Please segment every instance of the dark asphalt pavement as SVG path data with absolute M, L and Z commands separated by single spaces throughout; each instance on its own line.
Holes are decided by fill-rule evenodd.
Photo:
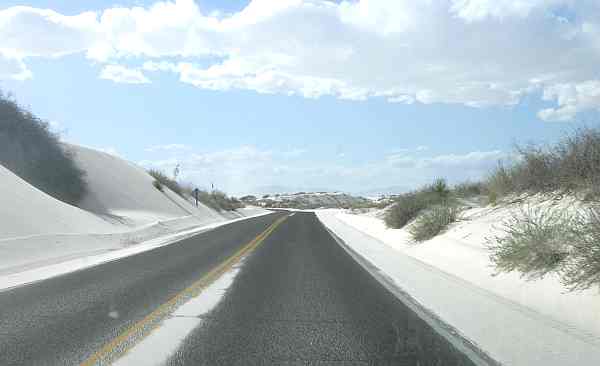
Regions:
M 138 321 L 229 257 L 263 231 L 282 214 L 278 213 L 232 223 L 167 246 L 88 269 L 0 293 L 0 365 L 78 365 L 129 326 Z
M 221 301 L 185 340 L 182 346 L 170 359 L 169 365 L 420 365 L 473 365 L 468 359 L 381 285 L 337 243 L 312 213 L 296 213 L 285 221 L 248 256 L 233 283 Z M 113 339 L 232 255 L 285 213 L 277 213 L 230 224 L 171 245 L 78 272 L 0 293 L 0 365 L 77 365 Z
M 350 256 L 332 237 L 313 213 L 298 213 L 284 221 L 245 262 L 230 289 L 215 309 L 207 315 L 202 325 L 189 335 L 182 346 L 169 362 L 169 366 L 182 365 L 381 365 L 472 365 L 468 358 L 457 351 L 353 260 Z

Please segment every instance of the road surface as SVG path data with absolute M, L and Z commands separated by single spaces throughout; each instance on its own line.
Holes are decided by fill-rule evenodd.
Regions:
M 279 213 L 236 222 L 167 246 L 99 266 L 0 293 L 0 365 L 69 365 L 106 363 L 112 359 L 107 354 L 134 347 L 136 342 L 126 338 L 132 329 L 141 334 L 154 331 L 153 319 L 168 315 L 165 305 L 205 279 L 219 274 L 214 269 L 245 252 L 245 259 L 233 283 L 218 304 L 188 336 L 167 361 L 168 365 L 467 365 L 474 364 L 389 292 L 344 250 L 320 223 L 313 213 Z

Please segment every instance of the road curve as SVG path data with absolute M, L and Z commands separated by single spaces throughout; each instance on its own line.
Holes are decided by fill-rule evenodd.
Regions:
M 262 241 L 247 257 L 229 289 L 216 307 L 202 318 L 201 325 L 192 331 L 168 360 L 167 365 L 418 365 L 473 365 L 469 358 L 458 351 L 392 294 L 362 267 L 340 246 L 312 213 L 296 213 L 276 226 L 287 213 L 281 212 L 227 225 L 168 246 L 78 272 L 0 293 L 0 365 L 77 365 L 89 358 L 184 290 L 258 238 Z

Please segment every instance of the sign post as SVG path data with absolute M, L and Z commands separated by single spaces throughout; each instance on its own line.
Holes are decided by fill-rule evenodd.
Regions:
M 194 194 L 196 207 L 198 207 L 199 201 L 199 189 L 197 188 L 195 188 L 193 192 Z

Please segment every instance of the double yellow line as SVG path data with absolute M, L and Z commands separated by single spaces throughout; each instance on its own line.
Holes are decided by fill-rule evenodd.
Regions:
M 161 323 L 161 321 L 171 314 L 180 306 L 192 298 L 197 296 L 207 287 L 216 280 L 223 274 L 229 270 L 245 256 L 261 244 L 288 216 L 284 216 L 273 223 L 264 231 L 240 249 L 233 255 L 203 276 L 191 285 L 177 294 L 165 303 L 161 305 L 151 313 L 127 329 L 96 352 L 84 361 L 80 366 L 104 365 L 109 364 L 118 358 L 129 349 L 139 342 Z

